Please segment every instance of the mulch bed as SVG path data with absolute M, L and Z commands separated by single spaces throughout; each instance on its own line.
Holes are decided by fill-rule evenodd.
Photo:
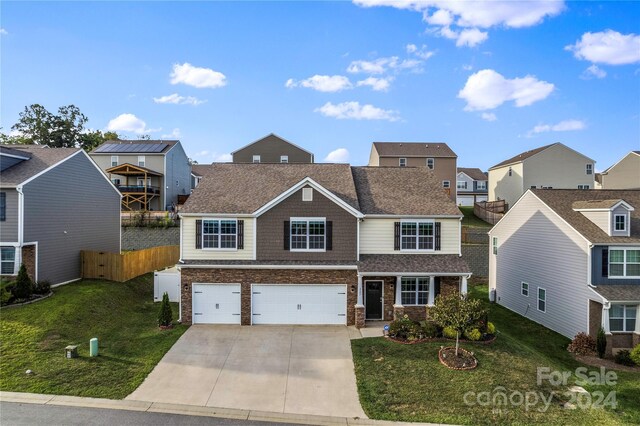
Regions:
M 572 354 L 576 360 L 584 364 L 595 367 L 604 367 L 608 369 L 615 370 L 630 372 L 640 372 L 640 366 L 627 366 L 615 363 L 612 359 L 602 359 L 595 356 L 582 355 Z
M 455 347 L 441 347 L 438 353 L 440 363 L 450 369 L 457 370 L 468 370 L 475 369 L 478 364 L 477 360 L 472 353 L 462 348 L 458 348 L 458 356 L 456 356 L 456 351 Z
M 9 304 L 2 306 L 1 309 L 18 307 L 30 304 L 47 298 L 53 295 L 53 291 L 51 291 L 47 294 L 33 294 L 28 300 L 22 299 L 18 300 L 20 301 L 15 301 Z
M 455 342 L 455 339 L 450 339 L 443 337 L 430 338 L 418 339 L 409 341 L 409 340 L 400 339 L 389 336 L 385 336 L 387 339 L 397 343 L 404 344 L 415 344 L 427 342 Z M 461 343 L 482 344 L 487 345 L 492 344 L 496 340 L 497 336 L 495 335 L 489 335 L 490 337 L 485 340 L 474 341 L 460 338 L 459 341 Z

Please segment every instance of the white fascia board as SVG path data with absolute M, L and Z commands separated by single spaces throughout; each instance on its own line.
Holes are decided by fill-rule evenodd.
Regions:
M 559 219 L 571 229 L 585 241 L 588 245 L 592 244 L 584 235 L 577 230 L 570 224 L 561 216 L 554 210 L 538 197 L 531 190 L 527 190 L 527 192 L 531 192 L 532 195 L 544 205 Z M 511 210 L 510 208 L 508 212 L 507 212 L 507 215 Z M 515 208 L 515 203 L 514 206 Z M 506 218 L 506 213 L 505 215 Z
M 66 157 L 54 164 L 50 166 L 20 183 L 17 187 L 21 188 L 25 185 L 32 181 L 51 170 L 66 161 L 85 151 L 81 149 L 79 149 L 79 150 L 72 154 Z
M 359 275 L 364 276 L 401 276 L 414 277 L 433 276 L 460 277 L 464 277 L 469 278 L 474 274 L 470 273 L 461 273 L 439 272 L 359 272 Z
M 254 214 L 240 213 L 242 214 L 226 213 L 218 213 L 208 212 L 206 213 L 178 213 L 179 218 L 186 217 L 201 217 L 203 218 L 208 217 L 243 218 L 252 218 L 256 216 Z
M 297 191 L 307 185 L 310 186 L 354 216 L 358 218 L 363 218 L 364 216 L 361 212 L 351 206 L 338 197 L 308 176 L 298 183 L 282 193 L 260 208 L 254 212 L 254 216 L 258 217 L 278 204 L 283 201 Z
M 0 152 L 0 156 L 15 158 L 23 160 L 28 160 L 31 158 L 29 157 L 22 156 L 10 154 L 8 153 Z
M 122 198 L 122 194 L 109 179 L 105 173 L 85 151 L 81 149 L 81 151 L 88 160 L 99 172 L 103 177 L 109 184 L 112 189 L 117 193 L 120 198 Z
M 357 265 L 242 265 L 238 264 L 228 265 L 230 264 L 222 265 L 211 264 L 209 265 L 194 265 L 182 264 L 179 268 L 186 269 L 213 269 L 211 268 L 220 269 L 266 269 L 270 270 L 285 269 L 302 270 L 306 269 L 317 270 L 357 270 Z
M 365 214 L 363 218 L 365 219 L 369 218 L 376 219 L 392 218 L 393 219 L 404 219 L 408 220 L 415 219 L 460 219 L 464 217 L 462 214 L 458 215 L 402 215 L 380 214 Z

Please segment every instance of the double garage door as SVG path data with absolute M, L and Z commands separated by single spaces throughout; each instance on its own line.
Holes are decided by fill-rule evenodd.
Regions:
M 251 309 L 252 324 L 346 324 L 347 289 L 345 285 L 324 284 L 320 285 L 280 284 L 252 284 L 251 289 Z M 239 324 L 241 307 L 239 284 L 193 284 L 193 323 Z

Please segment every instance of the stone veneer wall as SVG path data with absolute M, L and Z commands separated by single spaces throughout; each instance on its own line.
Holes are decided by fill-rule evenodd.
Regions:
M 121 250 L 127 251 L 134 250 L 138 250 L 160 246 L 173 245 L 180 245 L 180 227 L 161 228 L 141 227 L 122 227 L 122 245 Z
M 182 320 L 184 324 L 192 324 L 192 283 L 241 283 L 241 325 L 251 325 L 251 284 L 347 284 L 347 325 L 355 325 L 355 305 L 357 301 L 357 272 L 353 270 L 314 270 L 280 269 L 200 269 L 183 268 L 181 275 L 181 286 Z
M 22 263 L 25 264 L 28 276 L 30 277 L 32 281 L 36 280 L 35 270 L 36 271 L 36 245 L 27 245 L 22 247 L 21 258 L 22 256 Z

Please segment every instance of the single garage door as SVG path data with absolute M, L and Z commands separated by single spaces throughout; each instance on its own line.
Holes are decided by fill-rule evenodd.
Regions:
M 345 285 L 324 284 L 320 285 L 284 284 L 276 285 L 252 284 L 252 324 L 346 324 L 347 289 Z
M 193 324 L 240 324 L 241 318 L 241 307 L 240 284 L 215 284 L 193 283 Z

